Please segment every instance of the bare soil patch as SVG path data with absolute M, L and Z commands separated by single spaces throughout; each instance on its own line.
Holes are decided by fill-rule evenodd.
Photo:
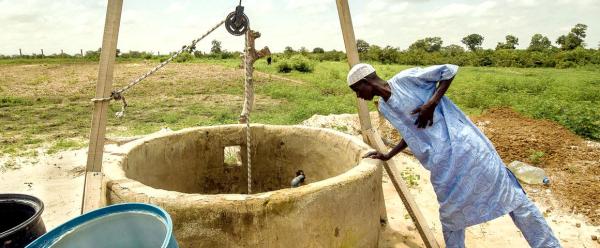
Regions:
M 595 142 L 587 141 L 577 136 L 557 123 L 546 120 L 539 120 L 526 117 L 510 109 L 502 108 L 498 109 L 490 109 L 480 116 L 474 117 L 473 121 L 481 128 L 494 145 L 505 163 L 517 160 L 532 163 L 536 162 L 536 156 L 531 154 L 542 151 L 544 155 L 538 158 L 538 167 L 544 168 L 551 181 L 549 187 L 556 195 L 560 203 L 574 212 L 583 214 L 589 218 L 590 222 L 596 225 L 600 225 L 600 146 Z M 524 185 L 535 197 L 535 193 L 545 190 L 546 186 L 538 186 Z

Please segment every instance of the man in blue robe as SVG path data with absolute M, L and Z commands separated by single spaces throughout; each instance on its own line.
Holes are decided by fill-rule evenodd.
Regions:
M 383 98 L 379 104 L 379 110 L 385 117 L 402 135 L 402 141 L 386 154 L 371 152 L 364 157 L 388 160 L 407 147 L 431 174 L 430 179 L 440 205 L 439 211 L 446 247 L 464 247 L 465 231 L 466 227 L 482 223 L 509 214 L 531 247 L 561 247 L 559 242 L 535 205 L 529 200 L 515 177 L 505 166 L 492 144 L 486 137 L 451 100 L 444 96 L 458 70 L 457 65 L 442 65 L 404 70 L 386 82 L 377 76 L 374 68 L 367 64 L 357 64 L 349 71 L 347 83 L 360 99 L 371 100 L 376 96 Z

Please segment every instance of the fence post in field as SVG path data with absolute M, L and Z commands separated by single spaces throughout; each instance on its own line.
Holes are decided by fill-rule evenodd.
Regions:
M 43 49 L 39 49 L 41 50 L 41 56 L 44 57 L 44 53 Z
M 82 57 L 84 56 L 83 51 L 84 50 L 80 49 L 80 53 Z
M 20 47 L 19 50 L 19 56 L 22 57 L 22 51 Z

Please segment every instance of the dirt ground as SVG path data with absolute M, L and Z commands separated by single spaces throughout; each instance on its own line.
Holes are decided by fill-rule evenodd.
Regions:
M 547 220 L 564 247 L 600 247 L 600 242 L 592 240 L 592 236 L 600 237 L 600 227 L 585 216 L 583 211 L 573 211 L 573 206 L 582 209 L 598 210 L 591 204 L 577 203 L 577 199 L 584 201 L 585 191 L 595 192 L 593 187 L 573 187 L 568 192 L 566 179 L 571 178 L 574 185 L 583 185 L 587 182 L 576 178 L 586 178 L 597 184 L 597 158 L 595 168 L 583 167 L 587 163 L 579 162 L 588 158 L 572 153 L 564 153 L 572 148 L 564 148 L 565 144 L 573 144 L 580 149 L 591 147 L 589 153 L 596 158 L 599 149 L 597 143 L 583 141 L 574 136 L 565 134 L 565 130 L 550 122 L 530 120 L 507 110 L 495 110 L 474 119 L 492 140 L 506 161 L 516 159 L 528 161 L 530 151 L 514 152 L 505 155 L 508 146 L 524 149 L 529 147 L 544 151 L 547 157 L 542 157 L 542 165 L 548 172 L 552 181 L 550 188 L 525 186 L 527 191 Z M 40 149 L 40 156 L 33 158 L 11 158 L 13 167 L 0 170 L 0 192 L 18 192 L 39 196 L 44 202 L 46 208 L 43 215 L 47 228 L 51 229 L 68 220 L 79 215 L 83 182 L 83 172 L 86 156 L 86 148 L 77 150 L 65 151 L 50 155 Z M 379 247 L 424 247 L 419 235 L 389 179 L 384 175 L 383 187 L 388 217 L 388 222 L 380 238 Z M 394 158 L 403 166 L 401 170 L 410 178 L 410 191 L 427 220 L 439 243 L 444 244 L 438 217 L 438 204 L 429 180 L 429 174 L 418 162 L 415 158 L 407 154 L 401 154 Z M 466 247 L 528 247 L 522 235 L 507 215 L 492 221 L 468 228 L 466 238 Z M 316 116 L 304 122 L 303 125 L 331 128 L 358 136 L 360 129 L 356 115 L 332 115 L 330 116 Z M 105 147 L 105 160 L 112 160 L 111 152 L 116 145 L 111 143 Z M 541 132 L 549 137 L 562 137 L 572 143 L 545 139 L 536 132 Z M 560 169 L 571 163 L 575 163 L 579 167 L 570 173 Z M 598 202 L 597 192 L 595 196 L 590 195 L 589 202 Z M 500 132 L 506 133 L 516 141 L 506 140 Z M 534 137 L 537 142 L 532 141 L 521 136 Z M 0 164 L 8 161 L 6 157 L 1 157 Z M 550 144 L 556 144 L 562 148 L 553 148 Z M 527 125 L 531 127 L 530 132 L 525 132 Z M 522 133 L 515 133 L 519 128 L 523 128 Z M 371 116 L 377 122 L 377 113 Z M 381 130 L 385 133 L 391 134 L 391 130 Z M 510 124 L 513 128 L 504 128 Z M 560 154 L 572 154 L 568 156 Z
M 549 186 L 524 185 L 528 194 L 534 196 L 543 195 L 544 190 L 549 189 L 556 193 L 559 206 L 576 213 L 580 213 L 589 218 L 590 223 L 600 226 L 600 143 L 582 139 L 564 127 L 552 121 L 529 118 L 508 108 L 489 109 L 481 115 L 472 117 L 472 121 L 480 128 L 491 141 L 506 164 L 516 160 L 525 162 L 543 168 L 551 181 Z M 388 126 L 380 131 L 383 137 L 387 137 L 390 141 L 397 142 L 400 138 L 397 132 Z
M 494 143 L 506 163 L 515 160 L 530 162 L 530 150 L 543 151 L 546 155 L 542 156 L 540 166 L 546 170 L 552 182 L 550 187 L 523 185 L 529 196 L 541 211 L 564 247 L 600 247 L 600 242 L 592 240 L 592 236 L 600 237 L 600 226 L 591 220 L 598 212 L 598 194 L 589 197 L 587 203 L 579 203 L 571 199 L 585 200 L 586 190 L 594 193 L 597 188 L 590 190 L 589 187 L 564 187 L 569 183 L 585 185 L 589 181 L 598 186 L 598 173 L 581 174 L 582 170 L 571 171 L 569 177 L 562 176 L 561 171 L 547 168 L 563 168 L 556 160 L 567 165 L 571 163 L 578 164 L 582 161 L 589 161 L 582 163 L 596 168 L 589 169 L 596 171 L 599 165 L 600 146 L 597 142 L 584 141 L 554 122 L 527 118 L 509 109 L 497 109 L 472 119 Z M 441 233 L 441 224 L 438 218 L 438 206 L 432 186 L 429 181 L 429 172 L 409 153 L 402 153 L 395 157 L 403 166 L 400 170 L 404 172 L 412 194 L 435 234 L 439 243 L 443 245 L 443 237 Z M 380 247 L 424 247 L 419 236 L 393 186 L 385 176 L 383 186 L 389 224 L 380 240 Z M 466 243 L 467 247 L 528 247 L 524 238 L 508 215 L 489 222 L 467 228 Z M 302 123 L 307 125 L 334 129 L 356 135 L 360 134 L 360 126 L 356 115 L 344 115 L 316 116 Z M 379 118 L 377 113 L 371 113 L 372 121 L 378 128 L 383 137 L 392 142 L 397 142 L 400 137 L 387 122 Z M 571 142 L 556 142 L 550 137 L 563 137 Z M 586 152 L 578 154 L 571 151 L 584 148 Z M 509 140 L 505 141 L 506 136 L 516 140 L 523 140 L 521 143 Z M 573 209 L 589 209 L 589 211 L 574 211 Z M 578 148 L 570 148 L 571 144 Z
M 588 217 L 591 223 L 600 226 L 600 143 L 585 141 L 565 128 L 551 121 L 531 119 L 509 109 L 490 109 L 482 115 L 472 119 L 481 128 L 494 145 L 506 164 L 516 160 L 532 163 L 536 162 L 536 157 L 531 155 L 536 152 L 543 152 L 544 155 L 537 159 L 539 167 L 543 168 L 551 180 L 549 187 L 556 195 L 562 206 L 576 213 L 580 213 Z M 542 186 L 532 186 L 526 185 L 528 193 L 535 195 L 548 187 Z

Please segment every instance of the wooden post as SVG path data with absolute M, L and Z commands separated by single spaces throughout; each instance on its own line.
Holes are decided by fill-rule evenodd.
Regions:
M 83 51 L 84 50 L 80 49 L 80 53 L 82 57 L 84 56 Z
M 243 109 L 240 115 L 239 123 L 243 124 L 247 123 L 247 119 L 248 114 L 252 111 L 254 100 L 253 75 L 254 69 L 253 65 L 255 61 L 263 57 L 271 55 L 269 48 L 265 46 L 265 47 L 258 52 L 255 48 L 255 39 L 260 38 L 260 33 L 251 29 L 246 32 L 246 48 L 245 52 L 246 54 L 244 62 L 245 71 L 246 75 L 245 84 L 245 91 L 250 93 L 245 96 L 249 98 L 248 101 L 244 101 Z
M 43 49 L 39 49 L 41 50 L 41 56 L 44 57 L 44 50 Z
M 425 219 L 417 206 L 400 174 L 396 169 L 400 166 L 393 160 L 389 160 L 383 165 L 401 199 L 417 228 L 427 248 L 438 248 L 439 246 L 432 232 L 429 228 Z M 350 67 L 360 62 L 359 59 L 350 12 L 347 0 L 336 0 L 340 22 L 344 40 L 348 61 Z M 369 111 L 366 103 L 363 99 L 358 99 L 358 108 L 363 138 L 373 147 L 380 152 L 387 152 L 387 149 L 377 131 L 372 128 Z
M 19 56 L 22 57 L 22 51 L 20 47 L 19 50 Z
M 86 168 L 82 206 L 82 213 L 88 212 L 102 206 L 104 197 L 102 195 L 104 186 L 103 184 L 102 163 L 108 108 L 110 102 L 106 101 L 94 102 L 94 108 Z M 123 0 L 108 0 L 103 40 L 99 64 L 99 71 L 95 98 L 103 98 L 108 97 L 111 93 L 114 67 L 120 22 Z

